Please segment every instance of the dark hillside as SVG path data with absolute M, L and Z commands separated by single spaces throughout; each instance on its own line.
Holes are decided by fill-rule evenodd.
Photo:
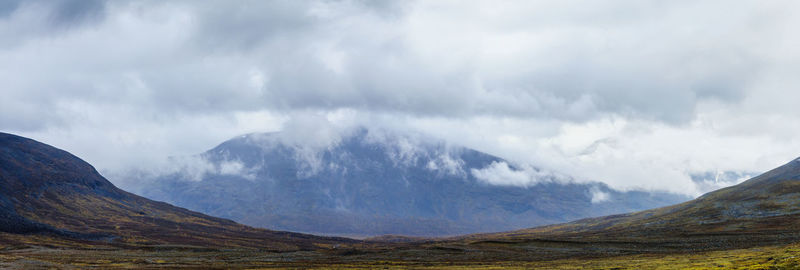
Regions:
M 332 243 L 338 243 L 351 241 L 346 239 L 329 238 L 251 228 L 226 219 L 217 218 L 143 198 L 119 189 L 102 177 L 91 165 L 64 151 L 29 139 L 0 132 L 0 218 L 0 231 L 9 233 L 42 234 L 86 240 L 104 240 L 116 245 L 133 246 L 162 245 L 183 245 L 209 247 L 246 247 L 277 250 L 310 250 Z

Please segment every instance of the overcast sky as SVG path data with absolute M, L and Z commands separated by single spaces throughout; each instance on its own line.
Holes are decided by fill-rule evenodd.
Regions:
M 763 172 L 800 156 L 800 90 L 799 4 L 794 1 L 596 1 L 46 1 L 11 1 L 0 1 L 0 131 L 24 135 L 71 151 L 107 174 L 177 156 L 200 153 L 233 136 L 251 132 L 276 131 L 288 127 L 312 134 L 319 125 L 307 119 L 324 119 L 334 125 L 352 124 L 375 125 L 425 133 L 502 157 L 588 180 L 602 181 L 621 189 L 663 190 L 697 195 L 699 189 L 690 179 L 691 174 L 722 171 Z

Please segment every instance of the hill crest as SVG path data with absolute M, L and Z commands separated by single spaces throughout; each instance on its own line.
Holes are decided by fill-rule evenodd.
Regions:
M 294 233 L 272 231 L 247 227 L 226 219 L 216 218 L 160 202 L 154 201 L 120 190 L 104 178 L 89 164 L 67 152 L 33 140 L 0 132 L 0 184 L 3 188 L 0 192 L 0 216 L 5 217 L 0 223 L 0 231 L 15 234 L 41 234 L 84 241 L 99 240 L 98 235 L 111 245 L 128 246 L 176 245 L 210 247 L 244 247 L 280 250 L 318 249 L 320 244 L 353 242 L 347 239 L 319 237 Z M 11 241 L 26 241 L 18 237 Z

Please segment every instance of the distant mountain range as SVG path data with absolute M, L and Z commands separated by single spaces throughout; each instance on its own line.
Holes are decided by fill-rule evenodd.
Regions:
M 0 243 L 15 245 L 31 244 L 54 246 L 62 245 L 84 247 L 90 242 L 124 247 L 157 246 L 246 247 L 279 251 L 308 250 L 317 249 L 319 245 L 329 243 L 348 243 L 348 239 L 338 239 L 258 229 L 238 224 L 230 220 L 213 217 L 151 200 L 120 190 L 100 175 L 91 165 L 66 152 L 30 139 L 0 132 L 0 209 Z
M 281 133 L 251 134 L 234 138 L 198 156 L 177 159 L 198 161 L 200 165 L 187 166 L 200 169 L 182 169 L 144 181 L 138 192 L 144 196 L 215 216 L 229 218 L 248 225 L 273 229 L 332 235 L 367 236 L 389 234 L 436 236 L 511 230 L 584 218 L 642 210 L 687 201 L 689 197 L 671 194 L 634 191 L 624 192 L 616 191 L 601 183 L 580 183 L 534 167 L 514 164 L 501 158 L 467 148 L 448 145 L 443 141 L 382 130 L 357 128 L 322 146 L 297 143 Z

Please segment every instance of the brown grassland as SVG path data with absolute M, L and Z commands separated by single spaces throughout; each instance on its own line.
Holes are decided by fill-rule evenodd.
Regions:
M 93 268 L 100 269 L 123 268 L 151 268 L 218 269 L 229 268 L 250 269 L 271 268 L 364 269 L 387 268 L 414 269 L 527 269 L 531 268 L 552 269 L 800 269 L 800 244 L 784 245 L 720 251 L 710 251 L 693 253 L 649 254 L 628 255 L 596 258 L 573 258 L 544 261 L 498 261 L 482 262 L 410 261 L 372 260 L 363 256 L 343 256 L 333 257 L 319 252 L 302 252 L 280 253 L 250 250 L 217 250 L 213 251 L 169 249 L 163 250 L 92 249 L 66 249 L 35 247 L 16 249 L 5 247 L 0 253 L 0 268 L 39 269 L 76 269 Z

